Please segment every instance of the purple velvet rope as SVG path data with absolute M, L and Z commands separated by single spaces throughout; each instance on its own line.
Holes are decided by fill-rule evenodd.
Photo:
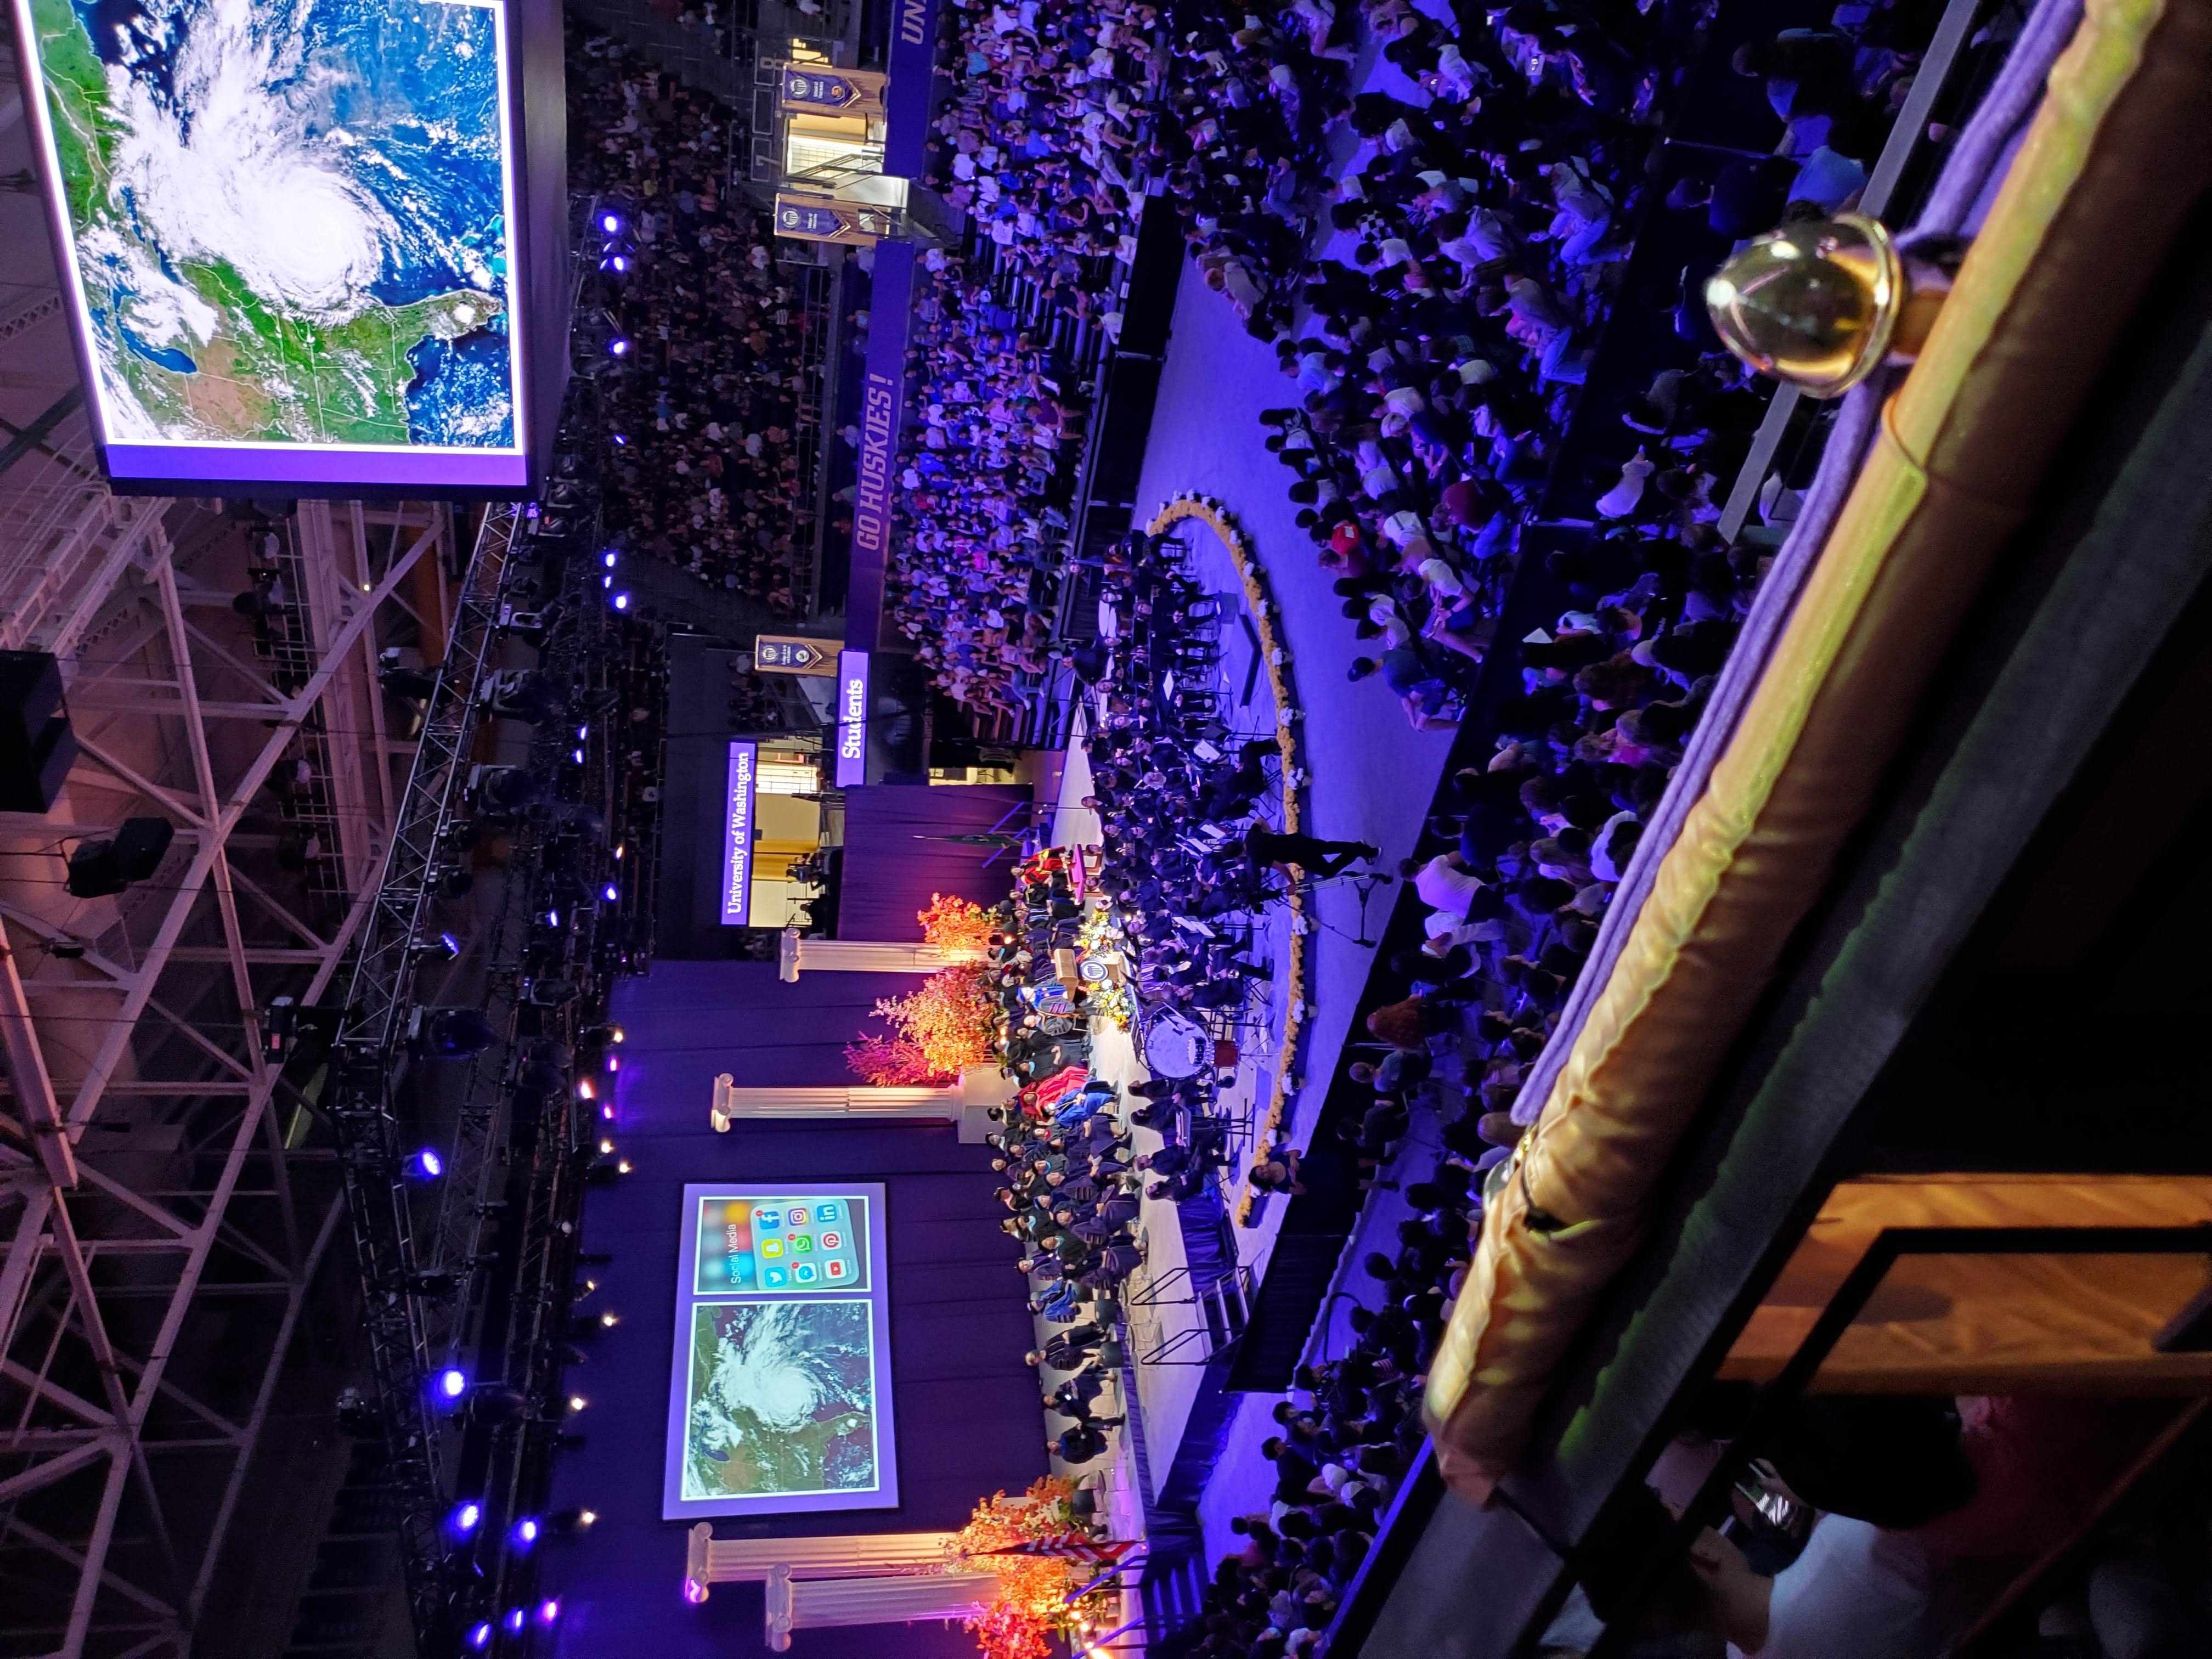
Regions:
M 1733 732 L 1855 481 L 1877 429 L 1881 408 L 1899 375 L 1881 372 L 1847 394 L 1800 513 L 1761 586 L 1667 790 L 1644 829 L 1557 1028 L 1516 1096 L 1510 1115 L 1524 1126 L 1536 1121 L 1587 1018 L 1618 961 L 1666 851 L 1674 843 Z M 2041 0 L 1989 92 L 1948 158 L 1923 216 L 1907 237 L 1955 232 L 1984 190 L 2018 131 L 2036 108 L 2051 66 L 2078 27 L 2082 0 Z

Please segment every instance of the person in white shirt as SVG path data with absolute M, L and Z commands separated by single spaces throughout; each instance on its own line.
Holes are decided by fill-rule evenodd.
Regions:
M 1401 875 L 1412 882 L 1419 898 L 1433 909 L 1446 914 L 1460 922 L 1467 921 L 1474 898 L 1486 884 L 1469 872 L 1456 851 L 1439 854 L 1424 863 L 1410 858 L 1401 862 Z
M 1833 1514 L 1820 1516 L 1797 1560 L 1772 1578 L 1756 1572 L 1735 1544 L 1709 1527 L 1699 1531 L 1686 1553 L 1642 1607 L 1637 1631 L 1643 1636 L 1702 1632 L 1727 1641 L 1732 1659 L 1937 1659 L 1944 1636 L 1931 1609 L 1932 1566 L 1927 1547 L 1915 1534 Z M 1637 1594 L 1656 1553 L 1667 1549 L 1674 1521 L 1648 1486 L 1603 1523 L 1587 1546 L 1583 1584 L 1594 1612 L 1607 1624 L 1637 1614 Z

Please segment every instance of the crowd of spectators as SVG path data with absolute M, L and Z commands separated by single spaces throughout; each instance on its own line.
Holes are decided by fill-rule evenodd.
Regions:
M 769 218 L 730 185 L 730 158 L 741 121 L 706 94 L 683 86 L 615 41 L 570 25 L 567 68 L 571 188 L 596 198 L 599 220 L 588 234 L 607 250 L 586 295 L 586 314 L 604 320 L 607 352 L 598 372 L 605 429 L 601 465 L 607 529 L 622 544 L 684 568 L 706 585 L 756 599 L 778 616 L 799 616 L 807 609 L 813 552 L 804 534 L 811 482 L 801 477 L 806 334 L 818 325 L 773 261 Z
M 1455 1151 L 1443 1156 L 1428 1178 L 1405 1185 L 1402 1194 L 1414 1212 L 1398 1226 L 1396 1255 L 1370 1252 L 1362 1271 L 1382 1293 L 1379 1307 L 1357 1306 L 1350 1316 L 1355 1339 L 1341 1357 L 1298 1367 L 1292 1394 L 1273 1408 L 1278 1431 L 1261 1448 L 1273 1467 L 1276 1482 L 1266 1509 L 1231 1520 L 1243 1546 L 1216 1565 L 1200 1616 L 1164 1644 L 1172 1659 L 1268 1659 L 1310 1652 L 1374 1542 L 1381 1519 L 1422 1445 L 1421 1383 L 1469 1264 L 1469 1232 L 1480 1206 L 1473 1166 Z
M 784 731 L 790 722 L 784 706 L 766 677 L 732 660 L 729 668 L 726 706 L 726 725 L 732 733 L 758 736 Z
M 961 89 L 938 124 L 934 176 L 997 246 L 1073 315 L 1093 313 L 1097 260 L 1129 251 L 1141 191 L 1163 180 L 1203 271 L 1256 337 L 1273 341 L 1298 401 L 1270 413 L 1269 446 L 1296 475 L 1290 491 L 1364 644 L 1352 676 L 1382 678 L 1419 726 L 1448 724 L 1493 639 L 1526 521 L 1546 488 L 1637 224 L 1650 210 L 1697 214 L 1731 238 L 1853 204 L 1941 9 L 1920 0 L 1853 10 L 1853 32 L 1799 27 L 1735 53 L 1735 71 L 1759 79 L 1796 159 L 1729 159 L 1649 202 L 1655 126 L 1712 16 L 1707 1 L 1567 9 L 1525 4 L 1475 13 L 1381 0 L 1354 9 L 1310 0 L 1264 15 L 1225 4 L 1177 8 L 1167 29 L 1152 7 L 1093 0 L 974 3 L 949 14 Z M 1697 316 L 1698 271 L 1685 273 L 1682 361 L 1619 412 L 1644 446 L 1568 508 L 1595 516 L 1607 541 L 1676 540 L 1693 556 L 1713 548 L 1716 486 L 1741 455 L 1759 402 Z M 1363 38 L 1378 45 L 1407 98 L 1349 83 Z M 1340 125 L 1357 143 L 1347 165 L 1330 143 Z M 950 547 L 979 544 L 954 529 Z
M 982 716 L 1013 715 L 1023 693 L 1048 671 L 1058 574 L 1066 561 L 1066 538 L 1088 399 L 1071 365 L 1026 330 L 1014 305 L 958 255 L 933 249 L 924 258 L 909 339 L 917 394 L 898 495 L 901 528 L 888 582 L 896 622 L 937 686 L 958 704 Z

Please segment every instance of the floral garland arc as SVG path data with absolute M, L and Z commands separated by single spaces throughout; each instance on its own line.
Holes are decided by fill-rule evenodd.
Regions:
M 1216 498 L 1194 491 L 1171 496 L 1147 525 L 1147 533 L 1158 538 L 1182 521 L 1193 519 L 1205 525 L 1227 548 L 1242 581 L 1247 605 L 1258 640 L 1276 710 L 1276 737 L 1281 757 L 1281 828 L 1290 834 L 1300 830 L 1309 781 L 1302 759 L 1302 708 L 1296 697 L 1290 652 L 1275 629 L 1276 611 L 1265 575 L 1249 540 L 1226 506 Z M 1309 1011 L 1304 945 L 1310 927 L 1303 895 L 1294 888 L 1287 896 L 1291 927 L 1285 978 L 1287 1006 L 1273 1090 L 1257 1131 L 1256 1147 L 1268 1148 L 1297 1091 L 1297 1048 Z M 1255 1200 L 1248 1173 L 1232 1210 L 1239 1225 L 1249 1218 Z

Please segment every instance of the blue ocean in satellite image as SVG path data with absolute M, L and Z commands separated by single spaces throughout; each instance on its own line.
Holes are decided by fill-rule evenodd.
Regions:
M 514 424 L 497 9 L 462 0 L 32 0 L 33 21 L 111 438 L 125 441 L 220 441 L 512 447 Z
M 683 1499 L 873 1490 L 880 1485 L 877 1458 L 871 1308 L 865 1300 L 696 1304 L 694 1308 L 682 1489 Z

